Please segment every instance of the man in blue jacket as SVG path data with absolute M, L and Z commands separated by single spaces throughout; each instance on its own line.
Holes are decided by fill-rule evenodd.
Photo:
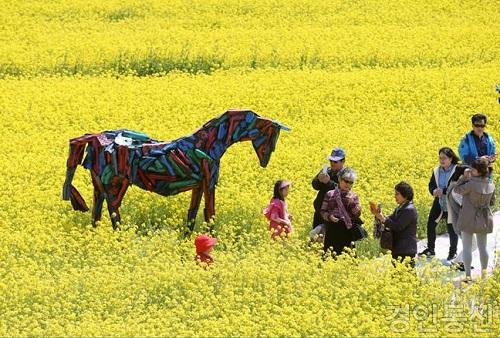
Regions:
M 483 157 L 488 159 L 491 164 L 496 160 L 496 145 L 492 136 L 485 132 L 487 117 L 483 114 L 477 113 L 472 116 L 472 130 L 463 136 L 460 142 L 458 149 L 461 158 L 464 164 L 471 165 L 475 159 Z

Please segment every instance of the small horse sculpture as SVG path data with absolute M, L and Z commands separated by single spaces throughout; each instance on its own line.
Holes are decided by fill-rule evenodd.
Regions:
M 63 188 L 63 199 L 71 201 L 73 209 L 85 212 L 89 210 L 83 198 L 72 184 L 75 171 L 79 164 L 90 170 L 92 181 L 94 188 L 92 218 L 93 226 L 101 219 L 103 201 L 106 200 L 113 228 L 116 229 L 120 220 L 119 208 L 129 185 L 133 184 L 143 189 L 165 196 L 172 195 L 185 191 L 192 190 L 191 202 L 187 217 L 188 227 L 192 232 L 202 196 L 205 195 L 205 206 L 204 213 L 205 221 L 209 222 L 215 213 L 215 188 L 218 180 L 220 160 L 229 146 L 239 141 L 252 141 L 253 146 L 262 167 L 266 167 L 275 148 L 281 129 L 289 131 L 289 128 L 277 122 L 262 117 L 249 110 L 229 110 L 217 118 L 211 120 L 191 135 L 168 142 L 157 141 L 142 133 L 124 129 L 84 135 L 70 140 L 70 150 L 67 165 L 66 179 Z M 86 147 L 87 154 L 82 163 Z

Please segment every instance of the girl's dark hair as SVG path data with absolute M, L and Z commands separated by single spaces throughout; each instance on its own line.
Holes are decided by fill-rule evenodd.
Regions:
M 279 199 L 283 201 L 284 200 L 280 193 L 280 186 L 284 180 L 279 180 L 274 184 L 273 197 L 274 198 Z
M 442 153 L 452 160 L 452 164 L 456 164 L 458 163 L 460 159 L 459 158 L 451 148 L 447 147 L 442 147 L 444 148 L 439 149 L 438 155 Z
M 397 191 L 405 198 L 409 201 L 412 201 L 414 196 L 413 188 L 406 182 L 402 181 L 399 183 L 394 187 L 396 191 Z
M 489 170 L 488 165 L 489 167 L 489 161 L 486 159 L 480 159 L 482 158 L 474 160 L 471 166 L 472 168 L 476 169 L 481 177 L 487 177 L 489 174 Z

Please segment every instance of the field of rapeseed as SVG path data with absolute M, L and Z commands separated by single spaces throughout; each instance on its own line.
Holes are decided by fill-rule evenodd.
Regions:
M 307 246 L 315 194 L 309 182 L 326 161 L 326 156 L 337 144 L 347 150 L 347 164 L 356 169 L 360 177 L 352 189 L 360 195 L 365 223 L 369 226 L 368 200 L 380 200 L 386 210 L 394 209 L 393 186 L 402 179 L 414 185 L 419 216 L 419 236 L 425 236 L 425 221 L 432 201 L 426 187 L 441 146 L 457 147 L 460 138 L 470 127 L 470 116 L 479 110 L 489 116 L 488 131 L 500 139 L 500 107 L 493 86 L 500 81 L 499 2 L 371 1 L 168 1 L 5 1 L 0 8 L 0 244 L 0 336 L 97 336 L 229 336 L 321 336 L 330 335 L 413 336 L 500 335 L 500 271 L 464 290 L 440 279 L 447 269 L 436 263 L 419 272 L 419 276 L 392 267 L 372 238 L 358 245 L 358 259 L 321 260 L 316 247 Z M 131 186 L 122 205 L 122 230 L 113 232 L 107 214 L 95 230 L 91 225 L 90 214 L 73 212 L 69 203 L 61 200 L 69 139 L 90 132 L 123 128 L 143 131 L 155 139 L 168 140 L 186 135 L 229 108 L 248 108 L 265 117 L 276 119 L 293 129 L 282 133 L 267 169 L 261 168 L 250 143 L 234 144 L 222 158 L 214 227 L 219 243 L 214 251 L 215 265 L 206 271 L 193 264 L 193 236 L 184 239 L 181 229 L 190 202 L 190 193 L 164 198 Z M 287 241 L 271 241 L 262 209 L 271 198 L 273 182 L 285 177 L 294 183 L 287 201 L 294 218 L 294 233 Z M 79 167 L 74 183 L 90 205 L 92 198 L 90 173 Z M 207 230 L 199 216 L 196 232 Z

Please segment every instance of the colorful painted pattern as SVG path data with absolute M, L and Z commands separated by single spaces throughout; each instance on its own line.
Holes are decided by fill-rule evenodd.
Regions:
M 101 132 L 97 134 L 88 134 L 70 140 L 70 152 L 67 164 L 66 180 L 63 189 L 63 199 L 71 201 L 74 210 L 85 211 L 89 210 L 83 198 L 75 187 L 71 184 L 78 164 L 82 165 L 91 172 L 94 189 L 94 201 L 92 213 L 93 224 L 100 220 L 104 201 L 106 199 L 113 226 L 116 229 L 120 220 L 119 208 L 129 185 L 133 184 L 143 189 L 165 196 L 173 195 L 185 191 L 192 190 L 192 198 L 187 220 L 192 231 L 203 193 L 205 197 L 205 206 L 204 213 L 205 219 L 208 223 L 215 214 L 215 189 L 218 179 L 221 158 L 229 146 L 239 141 L 251 141 L 262 167 L 266 167 L 275 148 L 281 129 L 290 130 L 289 128 L 277 122 L 262 117 L 249 110 L 230 110 L 217 118 L 213 119 L 191 135 L 168 142 L 157 141 L 143 133 L 125 129 Z M 85 160 L 83 158 L 86 149 Z

